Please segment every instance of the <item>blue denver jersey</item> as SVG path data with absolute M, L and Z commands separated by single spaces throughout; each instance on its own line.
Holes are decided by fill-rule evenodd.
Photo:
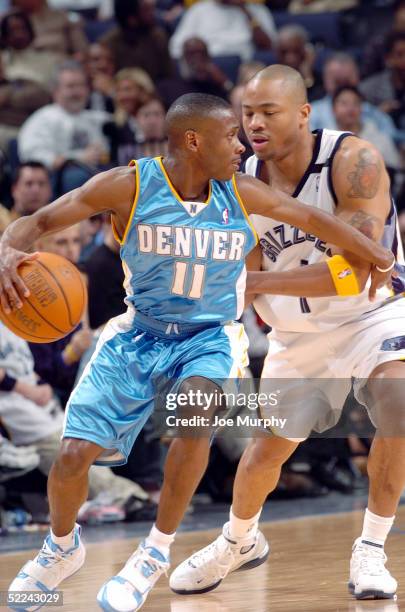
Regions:
M 221 323 L 239 318 L 243 310 L 246 273 L 244 258 L 256 243 L 256 235 L 237 192 L 235 179 L 225 182 L 211 180 L 208 197 L 206 203 L 183 201 L 170 182 L 160 158 L 144 158 L 136 162 L 136 194 L 130 218 L 121 242 L 121 256 L 125 273 L 126 303 L 145 315 L 164 321 L 183 323 Z

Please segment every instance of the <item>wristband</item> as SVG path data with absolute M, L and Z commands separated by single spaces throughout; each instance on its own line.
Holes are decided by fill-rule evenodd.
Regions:
M 1 382 L 0 383 L 0 391 L 4 391 L 8 392 L 12 391 L 17 383 L 17 380 L 7 374 L 5 374 Z
M 396 259 L 394 256 L 394 259 L 392 263 L 388 268 L 384 269 L 383 269 L 378 266 L 376 266 L 376 268 L 379 272 L 384 273 L 388 272 L 393 269 L 396 263 Z
M 337 295 L 342 296 L 347 296 L 358 295 L 360 291 L 357 279 L 355 272 L 347 260 L 342 255 L 336 255 L 326 261 L 328 267 L 330 272 L 336 289 Z

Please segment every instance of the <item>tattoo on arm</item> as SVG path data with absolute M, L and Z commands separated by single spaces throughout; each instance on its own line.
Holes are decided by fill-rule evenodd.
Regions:
M 372 151 L 366 148 L 361 148 L 358 154 L 358 160 L 355 167 L 355 170 L 348 174 L 348 179 L 351 185 L 347 195 L 352 198 L 363 198 L 370 199 L 375 197 L 379 187 L 381 175 L 381 164 L 378 158 L 376 158 Z
M 375 229 L 377 229 L 380 224 L 379 219 L 373 215 L 366 213 L 363 211 L 357 211 L 348 221 L 349 224 L 357 229 L 369 238 L 371 239 L 375 239 Z

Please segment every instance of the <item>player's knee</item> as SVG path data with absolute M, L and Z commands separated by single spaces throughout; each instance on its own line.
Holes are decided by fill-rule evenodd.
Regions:
M 253 447 L 253 452 L 249 454 L 249 461 L 248 463 L 252 469 L 256 467 L 264 467 L 267 469 L 274 469 L 282 466 L 292 454 L 297 446 L 297 443 L 286 439 L 278 438 L 264 438 L 255 440 Z
M 95 445 L 85 440 L 73 439 L 63 439 L 58 455 L 55 462 L 55 468 L 57 471 L 59 477 L 66 479 L 70 479 L 81 476 L 88 471 L 95 458 Z
M 177 412 L 177 416 L 190 418 L 189 417 L 195 415 L 210 419 L 221 406 L 222 390 L 217 384 L 209 379 L 199 376 L 194 376 L 186 379 L 181 383 L 178 394 L 182 394 L 183 398 L 187 398 L 187 402 L 183 402 L 182 405 L 178 404 Z

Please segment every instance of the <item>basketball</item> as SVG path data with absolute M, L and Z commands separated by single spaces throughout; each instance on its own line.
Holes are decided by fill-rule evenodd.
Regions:
M 31 295 L 22 298 L 23 305 L 21 309 L 14 310 L 7 315 L 0 306 L 0 320 L 13 332 L 20 337 L 30 342 L 43 343 L 55 341 L 62 338 L 75 329 L 82 319 L 87 303 L 87 289 L 79 271 L 70 261 L 56 254 L 41 252 L 35 260 L 23 262 L 18 268 L 18 272 L 29 290 Z

